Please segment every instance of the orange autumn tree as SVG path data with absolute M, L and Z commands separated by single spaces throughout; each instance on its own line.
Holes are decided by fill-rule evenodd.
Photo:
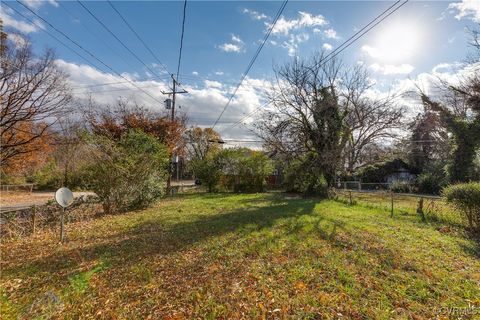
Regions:
M 185 119 L 181 118 L 173 121 L 166 115 L 164 115 L 159 112 L 152 111 L 143 106 L 123 100 L 120 100 L 116 106 L 110 107 L 97 107 L 93 108 L 90 106 L 89 110 L 96 110 L 87 112 L 87 121 L 93 133 L 99 135 L 107 137 L 113 140 L 119 140 L 123 134 L 127 132 L 131 129 L 139 129 L 148 134 L 154 137 L 160 142 L 166 146 L 170 154 L 183 155 L 185 148 L 185 143 L 183 138 L 183 134 L 185 130 Z
M 50 137 L 57 119 L 65 114 L 68 105 L 71 99 L 70 90 L 68 86 L 66 75 L 58 69 L 55 63 L 55 55 L 51 50 L 47 50 L 43 55 L 39 56 L 34 54 L 28 39 L 18 34 L 10 39 L 2 30 L 0 52 L 2 61 L 0 71 L 0 140 L 1 152 L 0 161 L 3 173 L 14 174 L 27 169 L 31 169 L 45 158 L 45 154 L 49 152 Z
M 8 165 L 2 168 L 5 174 L 9 175 L 24 174 L 29 172 L 44 165 L 48 156 L 53 151 L 52 142 L 53 138 L 48 129 L 48 125 L 44 123 L 21 122 L 16 124 L 12 129 L 5 132 L 2 136 L 2 143 L 10 144 L 16 146 L 13 148 L 9 148 L 4 152 L 2 151 L 4 157 L 8 158 Z

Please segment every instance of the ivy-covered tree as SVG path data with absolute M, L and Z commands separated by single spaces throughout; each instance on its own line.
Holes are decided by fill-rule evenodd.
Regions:
M 326 63 L 321 62 L 325 59 L 325 53 L 315 54 L 310 60 L 303 60 L 297 59 L 275 70 L 276 82 L 270 93 L 271 108 L 267 110 L 265 115 L 258 125 L 267 149 L 274 151 L 289 161 L 308 153 L 312 153 L 316 156 L 308 159 L 312 162 L 307 165 L 315 169 L 311 170 L 319 177 L 323 176 L 331 186 L 334 182 L 336 172 L 341 166 L 342 154 L 346 143 L 351 135 L 351 131 L 346 122 L 347 111 L 346 104 L 348 100 L 341 92 L 356 92 L 356 90 L 344 90 L 341 84 L 345 78 L 338 62 L 333 59 Z
M 474 163 L 477 151 L 480 147 L 480 75 L 476 74 L 463 81 L 460 85 L 454 86 L 451 85 L 446 88 L 451 94 L 456 96 L 456 100 L 450 99 L 446 100 L 447 103 L 434 100 L 422 92 L 421 97 L 424 104 L 433 111 L 437 112 L 450 134 L 453 148 L 450 162 L 448 167 L 449 177 L 451 182 L 466 182 L 474 179 Z M 465 107 L 466 112 L 464 114 L 455 112 L 455 106 L 446 104 L 450 101 L 460 101 Z

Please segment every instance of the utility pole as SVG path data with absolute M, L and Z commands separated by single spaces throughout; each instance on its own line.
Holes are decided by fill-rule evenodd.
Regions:
M 175 78 L 173 74 L 171 74 L 172 81 L 172 85 L 173 89 L 172 92 L 162 92 L 162 93 L 170 95 L 171 93 L 172 97 L 171 116 L 171 122 L 175 121 L 175 112 L 176 94 L 183 94 L 188 93 L 188 92 L 184 90 L 180 91 L 177 91 L 177 84 L 179 84 Z M 171 190 L 170 189 L 171 183 L 172 167 L 170 164 L 169 170 L 169 174 L 167 182 L 167 191 Z M 177 161 L 177 181 L 178 179 L 178 159 Z M 173 153 L 172 156 L 173 158 Z

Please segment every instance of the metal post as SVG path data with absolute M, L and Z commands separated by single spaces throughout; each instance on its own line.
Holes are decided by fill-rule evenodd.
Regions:
M 62 209 L 60 225 L 60 242 L 63 243 L 64 241 L 64 217 L 66 208 L 64 206 Z
M 353 191 L 349 191 L 349 204 L 352 205 L 353 205 L 352 192 Z
M 394 195 L 393 191 L 390 191 L 391 197 L 391 217 L 393 217 L 394 209 Z
M 176 161 L 176 179 L 178 183 L 179 180 L 179 158 L 177 154 Z
M 36 230 L 36 207 L 37 206 L 33 205 L 32 210 L 32 234 L 35 234 Z

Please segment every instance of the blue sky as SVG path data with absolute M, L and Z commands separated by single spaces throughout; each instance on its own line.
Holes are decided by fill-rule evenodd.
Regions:
M 206 125 L 217 116 L 233 87 L 246 67 L 282 2 L 276 1 L 214 1 L 210 2 L 188 1 L 187 9 L 183 55 L 179 79 L 192 94 L 182 97 L 185 111 L 189 111 L 192 124 Z M 411 1 L 342 53 L 340 57 L 348 65 L 365 64 L 380 90 L 390 90 L 403 81 L 441 70 L 451 72 L 456 63 L 464 61 L 468 52 L 466 27 L 476 27 L 480 21 L 480 1 L 449 2 L 445 1 L 430 2 Z M 272 64 L 281 64 L 295 56 L 306 57 L 319 50 L 332 50 L 394 2 L 338 1 L 289 1 L 273 32 L 251 71 L 244 91 L 225 115 L 226 120 L 235 121 L 262 101 L 260 86 L 272 78 Z M 107 2 L 85 1 L 85 5 L 115 33 L 134 52 L 162 78 L 147 82 L 153 75 L 125 49 L 75 1 L 25 1 L 28 6 L 116 70 L 126 75 L 160 99 L 164 100 L 157 87 L 166 87 L 164 70 L 135 37 Z M 118 1 L 113 3 L 172 74 L 176 72 L 183 5 L 183 1 L 156 1 L 138 2 Z M 42 21 L 34 25 L 2 4 L 2 17 L 6 31 L 20 31 L 28 34 L 37 50 L 49 47 L 55 48 L 61 66 L 70 74 L 73 88 L 109 82 L 117 77 L 101 65 L 97 70 L 88 68 L 84 61 L 44 33 L 41 28 L 56 33 Z M 93 93 L 100 101 L 106 103 L 127 95 L 121 86 L 105 86 L 100 89 L 111 92 Z M 17 3 L 7 3 L 33 20 L 39 20 Z M 231 132 L 231 136 L 248 136 L 248 131 Z M 136 99 L 146 99 L 139 93 L 132 92 Z M 85 90 L 76 90 L 78 95 L 85 94 Z

